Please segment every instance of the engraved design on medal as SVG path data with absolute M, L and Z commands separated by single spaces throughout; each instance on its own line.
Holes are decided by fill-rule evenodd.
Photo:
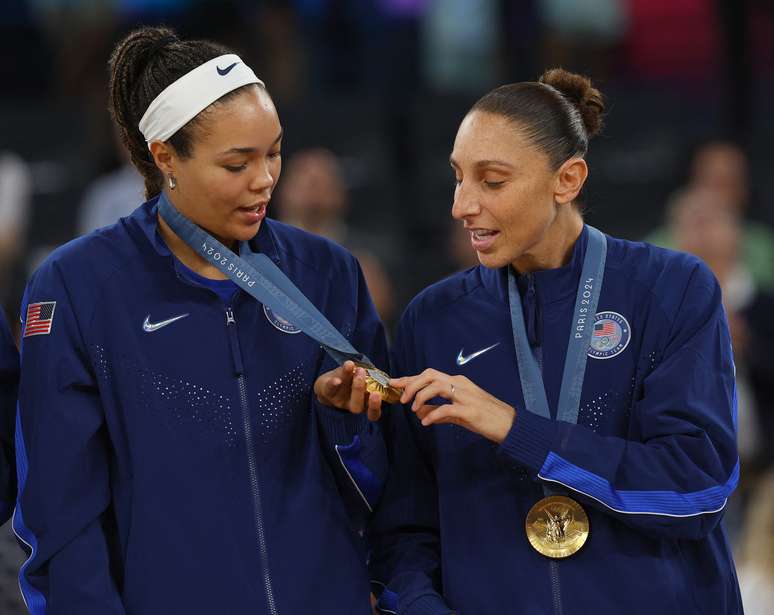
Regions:
M 529 542 L 535 549 L 543 555 L 552 558 L 563 558 L 572 555 L 582 547 L 589 535 L 589 522 L 585 512 L 579 504 L 570 498 L 563 496 L 552 496 L 543 499 L 536 503 L 528 513 L 526 521 L 526 531 Z
M 558 510 L 553 512 L 549 510 L 546 511 L 545 540 L 557 545 L 562 545 L 568 537 L 567 532 L 568 528 L 573 520 L 570 511 L 566 510 Z

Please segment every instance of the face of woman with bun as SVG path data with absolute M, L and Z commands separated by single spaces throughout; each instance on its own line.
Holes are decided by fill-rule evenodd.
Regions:
M 602 96 L 585 77 L 554 68 L 543 75 L 539 83 L 529 82 L 505 85 L 489 92 L 476 103 L 459 126 L 450 160 L 456 181 L 452 214 L 470 234 L 471 243 L 481 263 L 486 267 L 497 268 L 511 264 L 520 272 L 561 267 L 571 256 L 573 246 L 583 227 L 582 217 L 574 203 L 589 173 L 584 158 L 590 138 L 600 130 L 604 105 Z
M 258 232 L 281 171 L 281 151 L 282 129 L 275 106 L 264 87 L 250 86 L 222 102 L 217 102 L 202 113 L 192 133 L 192 144 L 190 156 L 181 157 L 169 142 L 151 142 L 151 151 L 158 167 L 165 177 L 173 176 L 176 185 L 173 191 L 166 187 L 168 197 L 180 212 L 227 245 L 251 239 Z
M 580 191 L 587 176 L 587 167 L 582 158 L 571 158 L 554 171 L 547 153 L 530 141 L 524 128 L 501 115 L 475 110 L 465 117 L 458 131 L 450 161 L 456 179 L 452 214 L 470 233 L 471 243 L 483 265 L 492 269 L 512 264 L 521 272 L 561 265 L 554 262 L 565 254 L 567 242 L 565 235 L 574 233 L 570 247 L 582 228 L 582 219 L 572 203 Z

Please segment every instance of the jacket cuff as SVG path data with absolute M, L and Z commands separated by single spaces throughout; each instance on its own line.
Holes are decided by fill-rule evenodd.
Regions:
M 320 421 L 332 444 L 346 445 L 351 443 L 356 435 L 363 433 L 367 429 L 368 423 L 368 419 L 366 413 L 357 414 L 324 405 L 314 400 L 315 409 Z
M 552 447 L 558 425 L 555 422 L 525 410 L 521 410 L 517 414 L 514 424 L 500 446 L 500 450 L 518 463 L 533 469 L 538 472 L 544 463 L 546 458 Z
M 404 610 L 399 611 L 401 615 L 454 615 L 454 611 L 446 605 L 442 598 L 436 594 L 427 594 L 422 596 L 413 602 Z

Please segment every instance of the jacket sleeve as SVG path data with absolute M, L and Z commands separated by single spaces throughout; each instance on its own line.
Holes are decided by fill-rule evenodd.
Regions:
M 0 309 L 0 525 L 4 524 L 10 517 L 15 504 L 17 485 L 15 463 L 14 433 L 19 369 L 19 363 L 18 354 L 9 327 Z
M 16 446 L 20 488 L 13 529 L 29 550 L 29 559 L 20 570 L 20 586 L 30 613 L 36 615 L 124 615 L 124 609 L 111 570 L 107 536 L 103 528 L 110 520 L 109 443 L 104 414 L 83 336 L 82 322 L 87 322 L 93 306 L 73 303 L 57 263 L 49 259 L 34 276 L 27 288 L 21 312 L 26 322 L 28 308 L 43 301 L 52 308 L 50 333 L 38 327 L 35 334 L 23 336 Z
M 500 449 L 519 463 L 536 471 L 540 480 L 569 488 L 588 504 L 616 517 L 633 528 L 657 537 L 699 539 L 707 535 L 719 521 L 727 499 L 737 484 L 739 469 L 736 442 L 736 406 L 735 377 L 730 338 L 717 282 L 705 266 L 698 263 L 693 270 L 677 312 L 659 348 L 660 362 L 643 380 L 641 393 L 632 407 L 628 438 L 600 436 L 583 426 L 547 420 L 526 411 L 519 411 L 513 426 Z
M 323 452 L 332 470 L 338 486 L 359 529 L 364 529 L 366 519 L 370 516 L 381 494 L 387 473 L 387 457 L 380 424 L 369 421 L 365 413 L 355 414 L 321 404 L 313 397 L 313 403 L 320 428 Z M 354 324 L 342 331 L 356 349 L 370 358 L 376 366 L 387 371 L 389 358 L 384 328 L 372 302 L 367 286 L 357 261 L 351 256 L 350 296 L 341 298 L 342 301 L 352 301 L 352 297 L 356 297 Z M 335 368 L 335 362 L 327 356 L 321 365 L 318 375 Z
M 371 554 L 370 569 L 375 594 L 379 596 L 378 606 L 382 613 L 399 613 L 403 615 L 447 615 L 453 612 L 446 604 L 441 595 L 441 556 L 437 496 L 430 432 L 422 429 L 414 414 L 406 407 L 396 404 L 385 412 L 384 429 L 388 452 L 390 470 L 384 494 L 379 504 L 370 529 Z M 392 368 L 396 376 L 417 374 L 415 353 L 411 346 L 412 334 L 409 315 L 404 315 L 398 328 L 392 355 Z

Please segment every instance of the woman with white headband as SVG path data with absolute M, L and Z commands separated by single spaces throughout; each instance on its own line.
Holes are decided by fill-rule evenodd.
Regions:
M 148 201 L 127 218 L 56 250 L 34 275 L 25 293 L 18 458 L 21 490 L 13 526 L 31 555 L 20 574 L 20 585 L 30 613 L 52 615 L 146 615 L 238 613 L 292 615 L 309 612 L 365 615 L 371 612 L 363 535 L 365 520 L 378 498 L 387 470 L 379 426 L 365 418 L 378 419 L 384 375 L 371 363 L 386 364 L 386 339 L 355 259 L 335 244 L 264 217 L 281 169 L 282 126 L 265 86 L 239 57 L 207 41 L 182 41 L 166 28 L 141 28 L 119 42 L 111 59 L 110 107 L 134 164 L 145 178 Z

